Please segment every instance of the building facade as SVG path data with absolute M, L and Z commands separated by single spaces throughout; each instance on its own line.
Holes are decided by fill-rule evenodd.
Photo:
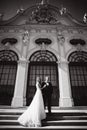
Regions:
M 0 105 L 9 105 L 15 107 L 20 107 L 25 106 L 30 104 L 35 93 L 35 81 L 37 76 L 40 76 L 42 81 L 47 74 L 49 76 L 53 86 L 52 102 L 52 106 L 64 107 L 83 106 L 87 106 L 87 101 L 86 103 L 87 97 L 87 24 L 83 22 L 80 22 L 74 19 L 70 13 L 68 13 L 67 9 L 63 7 L 60 11 L 59 8 L 53 6 L 48 3 L 41 2 L 40 4 L 31 7 L 25 10 L 22 9 L 18 10 L 17 14 L 9 20 L 5 20 L 1 19 L 0 22 Z

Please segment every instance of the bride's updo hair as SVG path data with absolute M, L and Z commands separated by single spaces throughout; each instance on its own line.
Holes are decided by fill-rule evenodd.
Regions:
M 41 84 L 41 79 L 38 75 L 38 77 L 36 77 L 36 82 L 40 82 Z

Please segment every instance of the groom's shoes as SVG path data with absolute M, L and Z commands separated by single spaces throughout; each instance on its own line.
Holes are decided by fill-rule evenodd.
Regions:
M 50 112 L 48 112 L 48 116 L 51 116 L 53 114 Z

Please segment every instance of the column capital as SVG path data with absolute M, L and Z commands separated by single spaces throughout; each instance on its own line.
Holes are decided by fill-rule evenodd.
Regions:
M 18 64 L 28 64 L 30 62 L 26 59 L 21 58 L 21 59 L 18 60 Z
M 69 61 L 65 60 L 61 60 L 61 58 L 58 63 L 61 64 L 69 64 Z

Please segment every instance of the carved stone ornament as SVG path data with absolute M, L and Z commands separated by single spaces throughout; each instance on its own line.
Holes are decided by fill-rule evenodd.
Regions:
M 35 40 L 35 43 L 39 45 L 43 43 L 47 45 L 49 45 L 53 42 L 49 39 L 47 38 L 39 38 Z
M 61 42 L 61 46 L 65 41 L 65 39 L 63 35 L 58 35 L 58 40 L 60 44 Z
M 63 6 L 60 10 L 60 14 L 62 15 L 66 13 L 67 11 L 68 10 L 64 7 Z
M 27 31 L 25 31 L 22 38 L 24 45 L 27 45 L 29 38 L 29 32 Z
M 87 24 L 87 13 L 85 13 L 83 17 L 83 22 Z
M 54 11 L 53 13 L 51 9 L 50 11 L 48 4 L 43 4 L 45 3 L 42 4 L 43 3 L 38 4 L 37 8 L 35 9 L 37 10 L 32 11 L 31 18 L 30 16 L 29 22 L 34 22 L 35 21 L 37 23 L 42 23 L 40 24 L 44 23 L 42 24 L 46 23 L 50 24 L 51 23 L 57 23 L 57 20 L 55 14 L 54 16 Z
M 45 51 L 47 46 L 51 44 L 52 42 L 50 39 L 46 38 L 39 38 L 35 40 L 35 43 L 41 47 L 41 51 Z

